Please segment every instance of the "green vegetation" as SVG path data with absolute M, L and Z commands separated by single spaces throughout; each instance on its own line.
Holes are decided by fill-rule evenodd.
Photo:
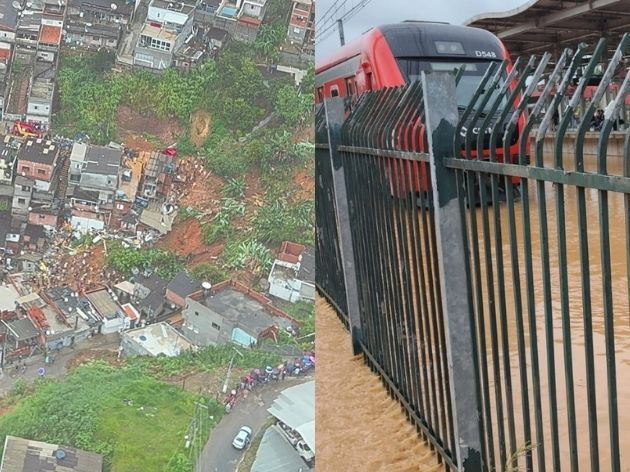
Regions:
M 172 252 L 167 250 L 154 248 L 147 248 L 139 249 L 132 247 L 125 247 L 119 243 L 115 243 L 108 248 L 107 265 L 117 271 L 127 276 L 131 275 L 134 268 L 141 270 L 145 268 L 151 268 L 155 270 L 158 275 L 164 278 L 169 279 L 175 276 L 177 272 L 183 268 L 183 263 L 182 259 Z
M 128 359 L 115 367 L 101 361 L 87 363 L 72 371 L 61 381 L 47 379 L 35 381 L 34 387 L 18 380 L 8 398 L 2 399 L 1 405 L 17 405 L 13 410 L 0 417 L 0 444 L 8 434 L 72 446 L 105 455 L 105 471 L 128 472 L 145 471 L 188 472 L 192 469 L 189 451 L 184 448 L 184 439 L 195 411 L 195 401 L 208 406 L 208 419 L 201 443 L 205 442 L 211 428 L 219 422 L 223 413 L 223 407 L 214 401 L 182 390 L 163 380 L 176 376 L 201 372 L 212 372 L 225 368 L 235 353 L 231 345 L 203 348 L 196 353 L 188 352 L 176 357 L 137 357 Z M 276 365 L 282 360 L 278 355 L 250 349 L 240 349 L 241 356 L 234 356 L 234 368 L 250 369 L 267 365 Z
M 315 333 L 315 305 L 304 301 L 300 301 L 292 304 L 285 304 L 281 307 L 286 313 L 302 323 L 302 326 L 300 330 L 300 336 L 308 335 L 314 333 Z
M 226 182 L 222 190 L 222 193 L 224 196 L 236 199 L 240 199 L 244 198 L 246 189 L 246 182 L 242 177 L 230 179 Z
M 171 472 L 182 470 L 175 467 L 164 467 L 174 455 L 185 454 L 184 438 L 194 411 L 194 402 L 201 401 L 208 404 L 213 418 L 209 423 L 216 424 L 222 416 L 222 407 L 216 403 L 181 390 L 174 386 L 160 381 L 150 375 L 141 366 L 125 365 L 115 368 L 103 362 L 94 362 L 79 367 L 68 375 L 63 381 L 39 381 L 32 394 L 21 401 L 14 410 L 0 417 L 0 442 L 9 434 L 72 446 L 103 454 L 106 462 L 105 471 L 132 472 L 140 470 L 167 470 Z
M 127 359 L 127 364 L 140 368 L 144 371 L 151 372 L 158 378 L 167 378 L 173 376 L 203 371 L 210 372 L 228 365 L 234 354 L 234 348 L 228 344 L 221 346 L 212 346 L 201 349 L 195 353 L 187 352 L 175 357 L 138 357 Z M 281 361 L 281 357 L 276 354 L 246 348 L 238 350 L 243 356 L 234 356 L 234 368 L 251 369 L 268 365 L 278 365 Z
M 274 259 L 270 250 L 258 241 L 250 239 L 244 240 L 233 240 L 228 242 L 222 257 L 222 261 L 227 269 L 234 270 L 246 270 L 256 276 L 266 274 L 271 268 Z
M 142 71 L 118 73 L 110 71 L 114 61 L 114 55 L 105 51 L 94 53 L 63 55 L 57 79 L 61 98 L 61 110 L 54 125 L 59 132 L 71 137 L 80 132 L 87 133 L 93 142 L 103 144 L 117 137 L 116 121 L 118 108 L 124 104 L 142 114 L 154 113 L 160 118 L 174 118 L 184 121 L 189 120 L 191 114 L 207 94 L 208 86 L 216 76 L 214 62 L 210 61 L 187 75 L 171 69 L 159 76 Z
M 185 220 L 192 219 L 199 219 L 202 215 L 202 213 L 198 210 L 194 208 L 190 207 L 182 207 L 184 208 L 180 208 L 178 214 L 178 218 L 183 221 Z
M 271 198 L 258 211 L 253 220 L 254 231 L 260 241 L 277 244 L 281 243 L 284 239 L 308 245 L 314 245 L 314 235 L 313 226 L 315 205 L 314 201 L 300 201 L 296 203 L 290 203 L 284 198 Z
M 234 198 L 229 197 L 222 200 L 222 206 L 215 218 L 209 223 L 203 226 L 202 229 L 204 242 L 209 245 L 214 243 L 221 239 L 226 238 L 234 232 L 234 228 L 232 226 L 232 220 L 236 217 L 244 215 L 245 209 L 245 203 L 234 199 Z
M 218 283 L 229 279 L 229 274 L 224 270 L 220 267 L 206 262 L 193 266 L 190 270 L 192 276 L 201 281 L 207 281 L 213 284 L 217 284 Z
M 104 143 L 117 138 L 117 119 L 119 109 L 123 104 L 139 114 L 178 121 L 187 131 L 176 139 L 181 155 L 198 155 L 211 172 L 225 180 L 220 211 L 210 222 L 203 218 L 207 213 L 193 207 L 180 209 L 179 220 L 194 218 L 201 222 L 204 244 L 226 241 L 226 248 L 214 265 L 197 267 L 196 271 L 212 281 L 223 276 L 223 271 L 250 270 L 257 277 L 269 269 L 273 260 L 271 249 L 285 239 L 313 245 L 314 202 L 295 183 L 295 172 L 311 168 L 314 144 L 297 135 L 298 126 L 308 124 L 312 115 L 312 92 L 308 88 L 296 87 L 292 79 L 265 80 L 257 64 L 274 60 L 285 37 L 287 9 L 284 1 L 272 0 L 268 8 L 267 19 L 254 46 L 230 41 L 216 58 L 207 60 L 200 68 L 186 74 L 170 69 L 159 75 L 142 71 L 112 72 L 113 56 L 108 53 L 65 53 L 62 57 L 58 79 L 61 102 L 61 110 L 54 124 L 61 134 L 72 136 L 80 132 L 88 134 L 94 143 Z M 156 249 L 140 250 L 115 245 L 108 252 L 107 265 L 128 276 L 134 268 L 153 267 L 162 277 L 171 277 L 185 262 L 170 252 Z M 257 176 L 265 190 L 261 206 L 245 207 L 245 174 Z M 202 144 L 190 133 L 191 115 L 199 110 L 211 118 L 209 131 Z M 312 67 L 305 79 L 305 84 L 313 81 Z M 258 129 L 254 128 L 264 118 L 266 125 Z

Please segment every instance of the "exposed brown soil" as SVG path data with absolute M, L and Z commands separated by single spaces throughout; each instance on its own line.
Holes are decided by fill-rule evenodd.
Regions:
M 197 219 L 189 219 L 173 226 L 173 230 L 156 244 L 157 247 L 166 248 L 183 257 L 187 257 L 190 264 L 195 265 L 204 262 L 212 262 L 224 250 L 225 243 L 219 242 L 209 246 L 204 243 L 201 225 Z
M 314 142 L 314 137 L 315 129 L 313 124 L 302 127 L 296 130 L 292 137 L 293 142 L 308 141 Z
M 0 417 L 8 413 L 9 413 L 15 409 L 16 405 L 6 405 L 4 406 L 0 406 Z
M 166 146 L 175 142 L 178 136 L 182 134 L 183 130 L 179 123 L 175 120 L 162 120 L 154 116 L 143 116 L 126 106 L 120 106 L 117 113 L 117 123 L 120 134 L 126 144 L 130 147 L 126 141 L 128 141 L 127 136 L 132 135 L 141 136 L 145 134 L 149 134 L 155 136 Z
M 190 137 L 191 141 L 195 146 L 200 147 L 203 145 L 212 128 L 212 120 L 210 115 L 206 112 L 202 110 L 199 110 L 191 115 L 191 124 Z
M 192 393 L 207 395 L 213 398 L 222 399 L 224 395 L 222 390 L 227 374 L 227 365 L 212 372 L 199 372 L 191 374 L 178 375 L 165 379 L 167 382 L 175 384 Z M 228 384 L 228 389 L 232 389 L 239 381 L 239 379 L 247 374 L 249 370 L 234 368 L 231 373 Z
M 313 165 L 309 163 L 307 166 L 296 171 L 294 175 L 294 181 L 297 187 L 297 191 L 293 196 L 293 200 L 297 202 L 307 200 L 313 200 L 315 197 L 315 189 L 313 173 Z
M 150 142 L 145 138 L 139 135 L 132 134 L 121 130 L 119 134 L 120 134 L 123 140 L 124 145 L 129 148 L 139 152 L 151 152 L 156 150 L 156 145 Z
M 161 247 L 167 248 L 174 252 L 180 256 L 187 256 L 201 249 L 205 246 L 203 242 L 201 226 L 199 222 L 195 219 L 189 219 L 179 223 L 173 227 L 172 231 L 168 234 L 155 245 Z
M 402 472 L 409 471 L 436 472 L 443 469 L 430 449 L 418 436 L 413 426 L 407 422 L 399 404 L 388 396 L 380 380 L 364 363 L 361 357 L 352 355 L 349 336 L 331 307 L 320 298 L 316 303 L 317 358 L 316 413 L 317 470 L 378 472 L 393 471 Z M 352 438 L 352 447 L 348 447 L 348 438 Z
M 257 202 L 262 202 L 262 197 L 265 191 L 265 190 L 262 186 L 258 173 L 250 173 L 245 175 L 246 190 L 245 193 L 245 200 L 254 204 Z
M 175 184 L 175 192 L 179 206 L 184 208 L 191 207 L 203 212 L 207 211 L 216 212 L 220 206 L 220 192 L 223 186 L 223 180 L 205 169 L 201 160 L 196 157 L 184 157 L 179 160 L 178 166 L 178 175 L 183 182 Z
M 191 255 L 190 264 L 195 265 L 204 262 L 214 262 L 223 251 L 225 247 L 225 242 L 220 241 L 208 246 L 204 246 L 199 250 L 192 253 Z
M 92 350 L 80 351 L 66 365 L 67 370 L 69 371 L 83 364 L 97 360 L 106 362 L 113 366 L 119 366 L 121 363 L 118 357 L 118 351 L 106 349 L 96 349 Z

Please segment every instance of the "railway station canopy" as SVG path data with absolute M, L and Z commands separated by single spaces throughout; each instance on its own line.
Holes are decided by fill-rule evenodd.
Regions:
M 574 49 L 580 43 L 586 43 L 593 47 L 601 37 L 607 37 L 609 55 L 615 50 L 623 34 L 630 31 L 630 1 L 626 0 L 529 0 L 513 10 L 502 12 L 490 12 L 478 15 L 466 21 L 465 25 L 481 28 L 492 32 L 500 38 L 506 46 L 512 58 L 550 52 L 556 57 L 567 47 Z

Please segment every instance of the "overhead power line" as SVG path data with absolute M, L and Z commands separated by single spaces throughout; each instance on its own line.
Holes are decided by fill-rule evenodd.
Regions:
M 331 22 L 329 21 L 325 25 L 318 24 L 318 28 L 316 30 L 318 34 L 316 38 L 316 43 L 321 42 L 329 36 L 334 32 L 338 21 L 340 20 L 344 23 L 346 23 L 353 17 L 363 9 L 372 0 L 359 0 L 352 8 Z M 345 0 L 342 5 L 343 7 L 348 2 Z

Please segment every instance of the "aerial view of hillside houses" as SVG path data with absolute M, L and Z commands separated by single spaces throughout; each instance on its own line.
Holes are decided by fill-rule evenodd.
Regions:
M 314 226 L 312 97 L 314 40 L 314 3 L 309 0 L 165 1 L 78 0 L 4 1 L 0 1 L 0 455 L 20 464 L 23 446 L 53 451 L 38 458 L 44 464 L 68 467 L 67 457 L 81 457 L 87 471 L 219 470 L 244 451 L 229 445 L 228 456 L 214 454 L 214 427 L 238 428 L 220 419 L 247 399 L 247 392 L 272 380 L 302 384 L 314 364 Z M 123 410 L 135 402 L 154 413 L 140 415 L 132 429 L 151 431 L 153 414 L 168 425 L 161 434 L 169 446 L 158 452 L 142 445 L 124 446 Z M 68 388 L 90 402 L 89 413 L 78 413 L 85 403 L 64 401 L 67 417 L 89 415 L 85 425 L 47 426 L 45 408 Z M 314 454 L 304 442 L 291 445 L 293 460 L 312 467 Z M 150 401 L 142 396 L 138 381 L 156 393 Z M 265 412 L 254 428 L 270 425 Z M 278 396 L 280 384 L 264 394 Z M 96 385 L 109 385 L 95 394 Z

